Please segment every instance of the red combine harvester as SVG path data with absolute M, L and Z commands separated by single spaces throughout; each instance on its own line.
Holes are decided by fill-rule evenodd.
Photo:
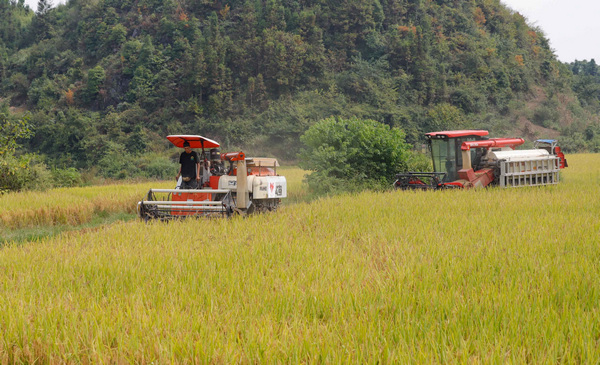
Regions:
M 277 175 L 278 161 L 273 158 L 247 158 L 243 152 L 220 153 L 219 143 L 204 137 L 195 135 L 171 135 L 166 138 L 176 146 L 182 148 L 184 143 L 188 142 L 193 149 L 201 149 L 200 156 L 200 183 L 198 189 L 181 189 L 182 181 L 180 176 L 175 189 L 150 189 L 145 198 L 138 203 L 138 216 L 144 220 L 153 219 L 167 220 L 174 218 L 182 218 L 190 216 L 229 216 L 233 214 L 248 214 L 254 212 L 269 211 L 277 209 L 282 198 L 287 196 L 286 181 L 285 177 Z
M 567 162 L 556 141 L 541 139 L 535 142 L 534 149 L 528 150 L 515 150 L 515 147 L 524 144 L 523 138 L 487 138 L 489 131 L 481 130 L 461 130 L 426 133 L 426 137 L 433 161 L 434 172 L 409 172 L 396 175 L 395 187 L 401 189 L 477 188 L 492 185 L 504 187 L 533 186 L 555 184 L 559 182 L 559 170 L 567 166 Z

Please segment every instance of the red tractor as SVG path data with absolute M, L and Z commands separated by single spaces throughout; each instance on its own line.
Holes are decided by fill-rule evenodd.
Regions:
M 567 162 L 556 141 L 540 139 L 535 142 L 534 149 L 526 150 L 515 150 L 515 147 L 524 144 L 523 138 L 487 138 L 489 131 L 481 130 L 461 130 L 426 133 L 429 150 L 432 155 L 434 172 L 411 172 L 398 174 L 394 186 L 401 189 L 479 188 L 494 185 L 503 187 L 516 186 L 533 186 L 555 184 L 559 182 L 559 170 L 567 166 Z

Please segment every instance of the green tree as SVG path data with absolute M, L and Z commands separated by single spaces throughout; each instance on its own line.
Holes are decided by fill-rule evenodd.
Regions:
M 104 68 L 99 65 L 88 71 L 87 80 L 87 85 L 85 91 L 85 98 L 88 103 L 94 101 L 100 92 L 102 84 L 103 84 L 106 76 Z
M 52 22 L 50 18 L 52 6 L 53 5 L 51 0 L 39 0 L 38 2 L 36 14 L 35 18 L 33 20 L 33 29 L 35 40 L 39 41 L 50 37 L 54 31 Z
M 0 194 L 12 190 L 19 190 L 26 185 L 30 174 L 29 161 L 29 156 L 15 156 L 15 151 L 19 146 L 18 141 L 23 138 L 27 138 L 31 136 L 32 132 L 29 125 L 29 118 L 25 117 L 21 119 L 7 116 L 5 113 L 0 113 Z
M 428 130 L 431 131 L 452 130 L 464 128 L 466 125 L 465 119 L 460 110 L 455 106 L 445 103 L 444 103 L 433 106 L 427 113 Z
M 313 192 L 322 193 L 328 193 L 346 190 L 356 190 L 368 188 L 381 188 L 391 183 L 396 173 L 404 169 L 407 164 L 410 146 L 405 142 L 405 134 L 400 130 L 372 120 L 361 120 L 356 118 L 344 119 L 331 117 L 320 121 L 307 130 L 301 139 L 306 147 L 300 154 L 301 161 L 300 166 L 313 172 L 307 177 L 309 187 Z
M 11 154 L 13 154 L 18 146 L 18 140 L 21 139 L 30 137 L 32 133 L 29 123 L 29 119 L 27 116 L 21 119 L 15 118 L 9 118 L 5 113 L 0 113 L 0 156 Z

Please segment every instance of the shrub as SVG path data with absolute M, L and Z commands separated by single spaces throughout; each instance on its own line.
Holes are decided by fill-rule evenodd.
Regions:
M 23 172 L 25 179 L 23 186 L 22 185 L 23 190 L 38 190 L 43 191 L 54 187 L 54 183 L 51 172 L 38 154 L 27 154 L 21 158 L 28 160 L 27 161 L 26 171 Z
M 560 120 L 560 116 L 557 110 L 557 106 L 550 102 L 551 103 L 545 103 L 537 108 L 533 113 L 532 122 L 537 125 L 542 126 L 546 128 L 556 128 L 559 124 Z
M 77 186 L 82 184 L 82 178 L 80 173 L 76 168 L 70 167 L 72 168 L 60 169 L 53 169 L 51 172 L 53 184 L 56 187 L 72 187 Z
M 429 130 L 434 131 L 460 129 L 466 125 L 465 119 L 460 109 L 450 104 L 443 103 L 434 106 L 427 112 L 427 123 Z
M 176 174 L 178 170 L 178 164 L 173 161 L 167 157 L 156 154 L 149 154 L 151 155 L 146 155 L 138 166 L 143 176 L 149 178 L 165 180 L 172 179 Z
M 409 152 L 409 147 L 405 140 L 405 136 L 402 131 L 372 120 L 360 120 L 356 118 L 344 119 L 331 117 L 323 120 L 312 126 L 300 139 L 307 146 L 300 154 L 300 166 L 314 172 L 306 177 L 310 190 L 317 193 L 327 193 L 339 191 L 354 191 L 367 188 L 380 188 L 390 184 L 397 172 L 406 169 Z
M 431 156 L 425 153 L 414 151 L 409 151 L 406 167 L 405 171 L 422 172 L 426 172 L 433 171 L 433 168 Z
M 0 157 L 0 193 L 5 193 L 9 191 L 17 191 L 23 189 L 29 178 L 29 160 L 24 157 L 20 157 L 18 158 L 12 155 L 4 155 Z
M 107 150 L 98 163 L 102 176 L 108 178 L 123 179 L 129 177 L 136 176 L 139 171 L 135 165 L 133 156 L 127 153 L 124 146 L 114 142 L 109 142 Z

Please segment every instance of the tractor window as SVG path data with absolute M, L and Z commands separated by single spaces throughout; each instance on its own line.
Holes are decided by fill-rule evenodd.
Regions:
M 431 144 L 434 169 L 437 172 L 446 172 L 446 177 L 444 178 L 444 182 L 457 180 L 457 168 L 455 140 L 453 139 L 432 139 Z
M 434 167 L 434 171 L 439 172 L 444 172 L 447 174 L 442 182 L 450 182 L 458 179 L 458 170 L 462 169 L 462 159 L 461 146 L 464 141 L 473 141 L 481 138 L 469 136 L 467 137 L 443 139 L 431 139 L 431 149 Z M 471 149 L 472 161 L 475 161 L 476 157 L 476 149 Z

